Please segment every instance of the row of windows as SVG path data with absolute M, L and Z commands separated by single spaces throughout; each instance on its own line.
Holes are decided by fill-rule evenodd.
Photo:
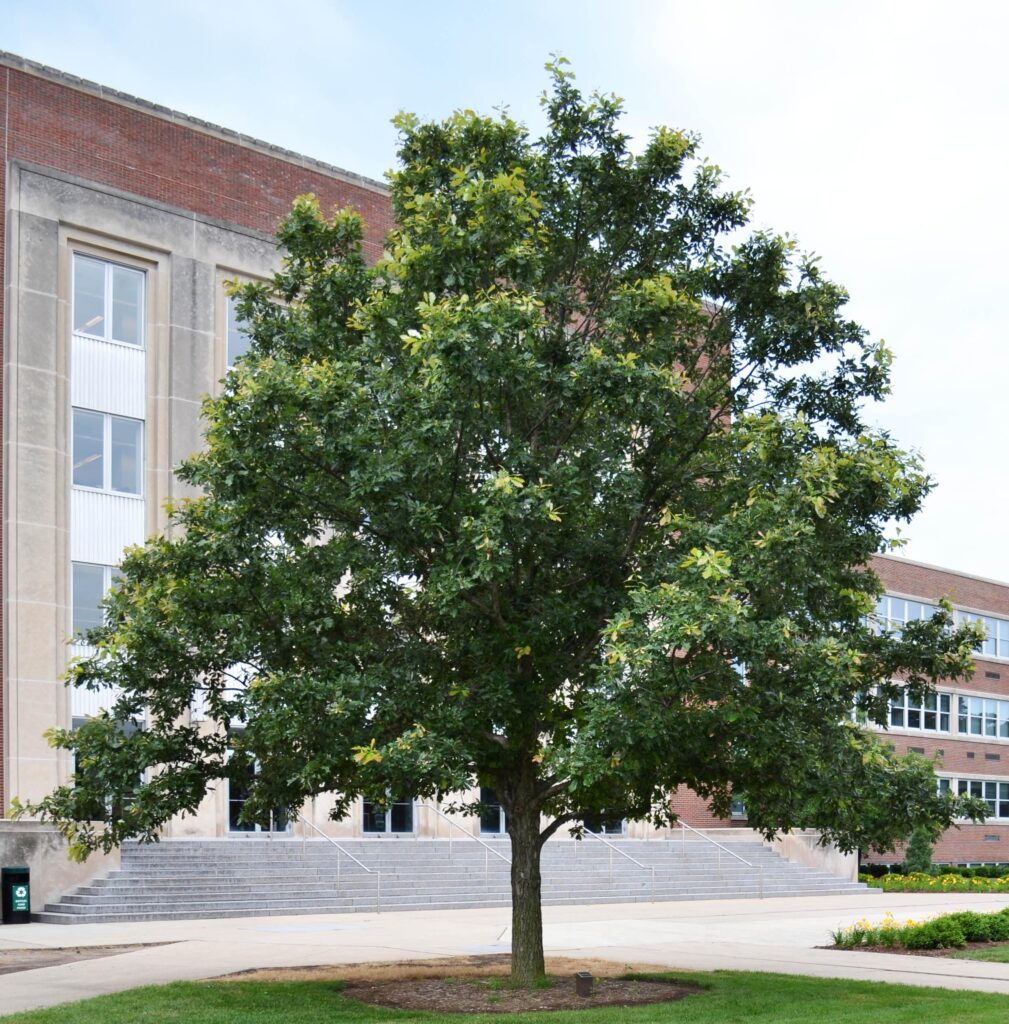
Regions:
M 899 632 L 906 623 L 929 618 L 937 611 L 937 605 L 885 595 L 877 603 L 875 618 L 878 626 Z M 979 622 L 984 626 L 986 638 L 976 649 L 976 654 L 1009 659 L 1009 620 L 989 615 L 983 615 L 960 610 L 955 613 L 958 622 L 965 623 Z
M 950 703 L 951 699 L 949 694 L 930 694 L 921 702 L 913 699 L 905 690 L 899 697 L 890 701 L 888 725 L 895 727 L 941 732 L 950 732 Z
M 953 793 L 985 800 L 989 808 L 989 816 L 993 818 L 1009 818 L 1009 782 L 994 780 L 958 779 L 941 778 L 937 780 L 939 792 L 943 794 Z

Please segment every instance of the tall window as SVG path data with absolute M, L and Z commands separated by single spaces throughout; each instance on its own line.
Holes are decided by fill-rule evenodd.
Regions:
M 73 411 L 73 485 L 135 495 L 142 494 L 142 446 L 143 424 L 140 420 L 76 408 Z
M 245 325 L 239 322 L 236 313 L 236 296 L 230 294 L 227 298 L 226 326 L 227 344 L 227 369 L 233 367 L 238 359 L 247 352 L 250 342 L 250 336 Z
M 81 632 L 103 625 L 104 617 L 101 602 L 112 583 L 115 572 L 114 566 L 82 562 L 72 562 L 72 631 L 75 636 Z
M 137 346 L 143 346 L 144 273 L 136 269 L 76 253 L 73 258 L 73 309 L 72 320 L 74 332 L 102 340 Z

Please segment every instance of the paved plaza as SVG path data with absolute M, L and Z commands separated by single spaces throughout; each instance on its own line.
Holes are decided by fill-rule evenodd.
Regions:
M 694 970 L 726 969 L 764 971 L 1009 993 L 1009 964 L 817 949 L 830 941 L 830 929 L 867 917 L 874 921 L 890 910 L 901 922 L 959 909 L 998 910 L 1008 902 L 1004 897 L 967 894 L 867 894 L 861 895 L 544 908 L 547 953 Z M 509 909 L 227 919 L 70 926 L 35 924 L 0 927 L 0 950 L 168 942 L 99 959 L 0 975 L 0 1013 L 7 1014 L 146 985 L 207 978 L 253 968 L 389 961 L 509 951 Z

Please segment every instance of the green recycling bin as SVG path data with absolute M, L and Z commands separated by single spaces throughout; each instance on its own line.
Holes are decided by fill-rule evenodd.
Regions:
M 0 868 L 0 887 L 2 898 L 2 920 L 4 925 L 30 922 L 30 875 L 28 866 L 12 866 Z

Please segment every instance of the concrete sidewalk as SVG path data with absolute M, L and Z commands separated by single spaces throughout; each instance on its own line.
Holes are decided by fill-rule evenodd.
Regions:
M 1009 993 L 1009 964 L 816 949 L 830 941 L 830 930 L 865 917 L 878 921 L 888 909 L 900 920 L 922 918 L 958 909 L 996 910 L 1008 904 L 1004 897 L 968 894 L 866 894 L 839 896 L 544 908 L 545 942 L 548 953 L 698 970 L 728 969 L 786 973 Z M 508 908 L 478 910 L 255 918 L 65 926 L 37 924 L 0 927 L 0 950 L 161 942 L 168 945 L 0 976 L 0 1015 L 57 1004 L 145 985 L 207 978 L 251 968 L 385 961 L 510 951 Z

